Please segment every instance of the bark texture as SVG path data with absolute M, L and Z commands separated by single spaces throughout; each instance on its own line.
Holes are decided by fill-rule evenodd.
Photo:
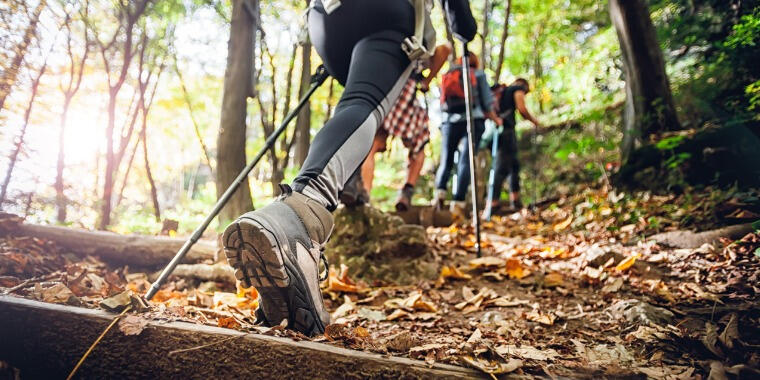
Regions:
M 616 29 L 624 62 L 627 101 L 624 113 L 624 136 L 622 146 L 623 156 L 626 160 L 634 148 L 648 141 L 651 135 L 664 131 L 680 129 L 661 50 L 659 45 L 646 2 L 642 0 L 610 0 L 609 7 L 612 22 Z
M 101 257 L 104 261 L 119 265 L 129 265 L 143 267 L 160 267 L 169 262 L 184 243 L 186 239 L 133 235 L 122 235 L 110 232 L 81 230 L 56 226 L 48 226 L 29 224 L 21 224 L 6 231 L 0 230 L 0 233 L 6 233 L 19 236 L 29 236 L 54 241 L 56 245 L 81 256 L 93 255 Z M 217 250 L 215 243 L 200 241 L 194 245 L 186 257 L 185 262 L 196 262 L 214 258 Z
M 300 167 L 305 160 L 310 146 L 311 108 L 311 103 L 307 102 L 299 113 L 296 122 L 296 137 L 295 160 L 296 164 Z M 311 44 L 307 41 L 302 47 L 302 55 L 301 60 L 302 64 L 301 77 L 299 88 L 299 98 L 303 96 L 309 89 L 311 78 Z
M 221 119 L 217 144 L 217 158 L 216 179 L 217 195 L 221 196 L 246 165 L 245 143 L 246 139 L 247 98 L 253 95 L 253 66 L 254 35 L 256 28 L 256 0 L 233 0 L 232 5 L 232 15 L 222 103 Z M 223 224 L 252 209 L 252 203 L 249 185 L 246 179 L 219 214 L 219 221 Z
M 307 341 L 296 342 L 292 340 L 182 322 L 150 322 L 138 336 L 126 336 L 116 327 L 108 333 L 83 364 L 77 374 L 77 378 L 142 378 L 215 379 L 238 378 L 287 379 L 302 378 L 329 379 L 432 379 L 485 378 L 484 374 L 468 369 L 407 359 L 360 352 Z M 0 334 L 3 338 L 0 348 L 0 356 L 12 366 L 20 369 L 23 378 L 59 378 L 68 373 L 88 347 L 115 316 L 104 311 L 51 304 L 0 295 Z M 198 349 L 170 354 L 173 350 L 194 348 Z

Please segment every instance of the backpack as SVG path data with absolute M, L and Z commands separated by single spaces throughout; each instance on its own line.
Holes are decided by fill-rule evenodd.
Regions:
M 441 85 L 441 102 L 443 111 L 449 113 L 464 113 L 466 106 L 464 94 L 464 85 L 462 75 L 462 69 L 461 65 L 454 65 L 451 69 L 442 76 Z M 477 94 L 477 79 L 475 74 L 475 70 L 471 68 L 469 71 L 472 91 L 471 98 L 478 99 Z
M 508 86 L 504 84 L 495 84 L 491 89 L 494 100 L 492 110 L 500 117 L 504 118 L 515 111 L 514 93 L 519 90 L 525 91 L 524 86 Z

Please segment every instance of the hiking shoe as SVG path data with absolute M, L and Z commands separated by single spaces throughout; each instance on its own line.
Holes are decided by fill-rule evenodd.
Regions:
M 406 211 L 411 208 L 411 200 L 414 193 L 414 186 L 408 183 L 400 190 L 399 196 L 395 205 L 395 210 L 401 212 Z
M 274 326 L 287 319 L 287 326 L 309 336 L 323 333 L 325 327 L 330 321 L 330 315 L 325 309 L 319 285 L 327 276 L 320 277 L 319 270 L 320 261 L 324 263 L 327 271 L 328 266 L 322 251 L 333 229 L 333 217 L 325 207 L 302 194 L 292 191 L 288 185 L 281 185 L 282 195 L 266 207 L 244 214 L 226 228 L 222 237 L 226 256 L 229 263 L 235 270 L 235 276 L 247 287 L 254 286 L 259 294 L 259 308 L 255 314 L 265 325 Z
M 348 207 L 357 207 L 369 203 L 370 197 L 364 186 L 360 170 L 357 170 L 348 180 L 339 196 L 341 203 Z
M 515 199 L 517 200 L 510 200 L 510 208 L 515 211 L 519 211 L 519 210 L 523 209 L 523 205 L 520 199 Z

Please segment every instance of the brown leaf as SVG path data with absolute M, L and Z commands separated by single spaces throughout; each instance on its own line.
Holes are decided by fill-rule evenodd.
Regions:
M 536 309 L 535 309 L 525 315 L 525 318 L 528 320 L 540 323 L 548 326 L 553 325 L 556 318 L 553 314 L 543 313 Z
M 731 313 L 727 324 L 725 328 L 718 338 L 723 345 L 730 350 L 734 348 L 734 342 L 739 339 L 738 318 L 737 313 Z
M 561 273 L 557 272 L 552 272 L 550 273 L 545 275 L 544 278 L 544 286 L 549 288 L 556 287 L 564 286 L 564 279 Z
M 530 273 L 524 269 L 519 259 L 509 258 L 506 263 L 506 273 L 510 278 L 515 279 L 521 279 L 527 276 Z
M 225 328 L 236 329 L 240 327 L 240 325 L 235 318 L 231 317 L 221 317 L 217 318 L 217 325 L 220 327 Z
M 441 272 L 437 281 L 436 282 L 436 287 L 441 287 L 445 283 L 447 279 L 470 280 L 472 277 L 468 274 L 462 273 L 460 270 L 453 266 L 444 266 L 441 268 Z
M 136 336 L 140 334 L 147 326 L 149 322 L 147 319 L 137 315 L 131 314 L 121 319 L 118 323 L 119 330 L 125 335 L 132 336 Z

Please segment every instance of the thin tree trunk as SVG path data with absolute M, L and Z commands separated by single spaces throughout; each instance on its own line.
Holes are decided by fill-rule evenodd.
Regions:
M 246 10 L 245 2 L 253 2 L 254 10 L 258 10 L 258 0 L 233 0 L 227 63 L 224 85 L 220 126 L 217 145 L 218 154 L 216 176 L 217 196 L 222 195 L 246 165 L 245 145 L 246 139 L 246 130 L 247 98 L 253 95 L 252 67 L 254 47 L 254 33 L 256 29 L 256 17 Z M 252 209 L 252 204 L 249 186 L 246 178 L 218 216 L 221 225 Z
M 495 70 L 494 69 L 495 74 L 494 78 L 495 82 L 499 83 L 501 79 L 501 74 L 504 64 L 505 55 L 506 49 L 506 42 L 508 38 L 509 34 L 509 21 L 511 13 L 512 0 L 506 0 L 505 8 L 504 23 L 504 27 L 501 35 L 499 52 Z
M 123 177 L 122 182 L 116 204 L 117 207 L 122 203 L 124 191 L 127 185 L 127 183 L 133 162 L 140 143 L 139 137 L 135 142 L 134 146 L 128 160 L 125 172 Z
M 295 164 L 302 166 L 308 154 L 310 145 L 311 109 L 311 103 L 307 102 L 299 113 L 296 122 Z M 299 88 L 299 98 L 303 96 L 308 91 L 311 80 L 311 42 L 306 42 L 302 47 L 302 53 L 301 60 L 302 64 L 301 71 L 301 78 Z
M 56 198 L 57 216 L 56 220 L 60 223 L 64 223 L 66 219 L 66 201 L 64 193 L 64 186 L 63 175 L 65 163 L 65 133 L 67 116 L 72 97 L 66 94 L 64 101 L 61 117 L 58 145 L 58 150 L 56 170 L 56 179 L 54 187 L 56 191 Z
M 142 128 L 139 139 L 140 138 L 142 142 L 143 151 L 144 155 L 144 161 L 146 173 L 150 185 L 151 193 L 151 197 L 153 205 L 155 218 L 157 222 L 161 222 L 160 208 L 158 198 L 156 185 L 154 180 L 150 166 L 149 160 L 149 156 L 148 152 L 146 131 L 147 127 L 147 113 L 143 113 L 143 124 Z
M 617 32 L 623 58 L 626 81 L 626 110 L 624 114 L 624 136 L 621 148 L 623 160 L 627 160 L 635 147 L 647 142 L 652 135 L 663 132 L 680 129 L 661 50 L 659 45 L 646 2 L 642 0 L 610 0 L 609 9 L 612 22 Z
M 4 103 L 7 97 L 11 92 L 12 88 L 16 81 L 20 67 L 27 52 L 29 46 L 32 40 L 37 35 L 37 27 L 42 10 L 46 7 L 46 0 L 40 0 L 33 12 L 23 37 L 13 50 L 16 54 L 11 62 L 9 66 L 5 67 L 0 78 L 0 110 L 4 109 Z
M 483 13 L 483 22 L 481 36 L 481 68 L 485 69 L 485 68 L 489 67 L 490 59 L 490 51 L 488 51 L 487 46 L 488 46 L 487 41 L 489 33 L 490 25 L 489 26 L 490 18 L 490 14 L 492 10 L 491 1 L 489 0 L 485 0 L 484 8 Z
M 187 105 L 190 117 L 193 124 L 195 133 L 200 145 L 205 162 L 211 171 L 213 171 L 208 150 L 205 144 L 201 133 L 199 124 L 196 118 L 191 99 L 181 72 L 178 67 L 176 55 L 174 56 L 174 67 L 178 77 L 185 101 Z
M 47 66 L 46 62 L 45 62 L 33 82 L 31 89 L 31 94 L 29 102 L 24 115 L 24 119 L 18 140 L 9 158 L 9 164 L 1 187 L 0 188 L 0 208 L 1 208 L 6 199 L 7 191 L 12 174 L 23 146 L 31 113 L 38 93 L 40 81 L 46 70 Z

